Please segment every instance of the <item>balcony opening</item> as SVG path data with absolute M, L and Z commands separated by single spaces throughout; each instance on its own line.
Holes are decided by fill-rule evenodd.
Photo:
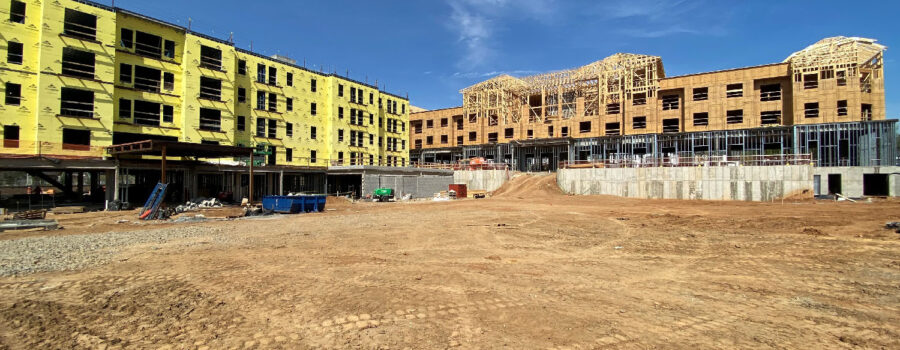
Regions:
M 162 118 L 164 123 L 173 123 L 174 121 L 174 107 L 169 105 L 163 105 L 163 113 Z
M 270 138 L 277 138 L 277 125 L 278 121 L 274 119 L 269 119 L 268 122 L 267 137 Z
M 743 123 L 743 110 L 730 110 L 726 112 L 726 123 L 729 124 L 738 124 Z
M 10 7 L 10 15 L 9 20 L 10 22 L 24 24 L 26 15 L 26 5 L 23 1 L 12 0 Z
M 807 118 L 814 118 L 819 117 L 819 103 L 817 102 L 811 102 L 809 103 L 805 103 L 804 106 L 804 116 Z
M 161 71 L 159 70 L 147 67 L 135 65 L 134 68 L 134 82 L 133 87 L 138 90 L 153 92 L 160 92 L 160 83 Z
M 273 66 L 269 67 L 268 68 L 268 84 L 274 86 L 278 85 L 277 84 L 277 68 Z
M 268 98 L 268 110 L 271 112 L 276 112 L 277 110 L 277 95 L 274 93 L 269 93 Z
M 121 119 L 130 119 L 131 117 L 131 100 L 125 99 L 121 99 L 120 97 L 119 102 L 119 106 L 118 104 L 119 110 L 118 117 Z
M 701 112 L 699 113 L 694 113 L 693 116 L 693 125 L 696 126 L 706 126 L 708 125 L 709 117 L 708 112 Z
M 579 132 L 582 133 L 587 133 L 591 132 L 591 128 L 592 126 L 590 121 L 584 121 L 579 123 Z
M 781 113 L 780 109 L 775 111 L 765 111 L 761 112 L 761 125 L 777 125 L 781 124 Z
M 131 84 L 132 82 L 132 77 L 133 69 L 132 65 L 123 63 L 121 64 L 120 65 L 120 72 L 119 79 L 120 83 L 125 84 Z
M 17 64 L 21 65 L 23 62 L 23 44 L 18 42 L 8 41 L 7 43 L 8 47 L 7 62 L 10 64 Z
M 172 41 L 168 40 L 164 40 L 164 55 L 165 57 L 170 59 L 174 59 L 175 51 L 175 43 Z
M 266 133 L 266 120 L 263 118 L 257 118 L 256 121 L 256 136 L 259 137 L 265 137 Z M 313 126 L 312 132 L 313 136 L 312 139 L 315 139 L 314 134 L 315 136 L 315 129 Z
M 726 98 L 731 98 L 742 97 L 743 95 L 743 85 L 742 83 L 738 83 L 736 84 L 730 84 L 726 85 Z
M 494 132 L 492 133 L 488 133 L 488 142 L 491 143 L 497 143 L 498 141 L 498 133 Z
M 209 131 L 221 131 L 221 111 L 214 109 L 204 108 L 200 108 L 199 117 L 199 129 Z
M 134 32 L 129 29 L 122 28 L 120 32 L 120 46 L 124 48 L 132 49 L 134 45 Z
M 64 23 L 64 34 L 83 39 L 92 40 L 96 40 L 96 26 L 97 20 L 96 16 L 68 8 L 65 10 Z
M 804 89 L 814 89 L 818 87 L 818 74 L 812 73 L 814 74 L 804 74 L 803 77 L 803 83 Z
M 21 96 L 21 84 L 9 83 L 8 81 L 5 85 L 5 105 L 20 105 L 22 97 Z
M 638 105 L 646 105 L 647 101 L 647 94 L 645 93 L 636 93 L 634 94 L 633 95 L 633 100 L 632 98 L 633 105 L 637 106 Z
M 13 125 L 5 125 L 3 128 L 3 147 L 8 148 L 19 148 L 19 137 L 20 130 L 19 126 Z
M 139 125 L 154 126 L 160 126 L 160 104 L 152 102 L 138 100 L 134 100 L 134 123 Z
M 139 31 L 135 31 L 135 45 L 134 50 L 136 54 L 143 56 L 157 59 L 161 58 L 163 39 L 159 36 Z
M 615 136 L 620 135 L 621 132 L 620 127 L 620 123 L 618 122 L 612 122 L 610 123 L 606 123 L 605 126 L 605 135 L 608 136 Z
M 837 115 L 840 116 L 844 116 L 848 115 L 848 105 L 847 100 L 841 100 L 837 101 Z
M 95 54 L 91 52 L 74 49 L 66 46 L 63 50 L 62 61 L 62 66 L 61 73 L 65 75 L 89 79 L 94 79 L 95 71 Z
M 86 151 L 90 150 L 91 133 L 90 130 L 63 129 L 62 138 L 62 148 L 66 150 Z
M 633 129 L 646 129 L 646 116 L 638 116 L 633 118 Z
M 200 66 L 203 67 L 216 70 L 222 70 L 222 54 L 221 50 L 211 47 L 205 46 L 201 46 L 200 61 Z
M 781 100 L 782 93 L 780 84 L 768 84 L 760 86 L 760 101 L 774 101 Z
M 861 116 L 863 121 L 869 121 L 873 120 L 873 114 L 872 105 L 870 104 L 861 104 Z
M 174 90 L 174 74 L 172 73 L 167 72 L 163 73 L 163 88 L 168 91 L 170 91 Z
M 708 87 L 703 87 L 701 88 L 694 88 L 693 91 L 693 101 L 699 101 L 708 100 Z
M 200 98 L 210 100 L 217 101 L 221 101 L 221 88 L 222 84 L 221 80 L 205 77 L 200 77 Z
M 94 92 L 92 91 L 63 87 L 61 90 L 61 100 L 60 115 L 65 116 L 88 118 L 93 118 L 94 114 Z
M 665 110 L 677 110 L 679 107 L 679 96 L 677 95 L 666 95 L 662 96 L 662 109 Z
M 620 104 L 618 103 L 611 103 L 613 104 L 608 104 L 606 107 L 606 114 L 619 114 L 620 112 Z
M 662 122 L 663 129 L 663 133 L 676 133 L 680 131 L 679 123 L 679 119 L 663 119 Z

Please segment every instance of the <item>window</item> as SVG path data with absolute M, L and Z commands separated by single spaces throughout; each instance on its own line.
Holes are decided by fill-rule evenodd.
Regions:
M 24 23 L 26 15 L 26 4 L 21 1 L 12 0 L 10 8 L 10 16 L 9 21 L 15 23 Z
M 316 79 L 311 79 L 310 82 L 310 91 L 312 92 L 316 92 L 317 90 L 317 86 Z
M 871 121 L 873 116 L 872 105 L 870 104 L 861 104 L 861 114 L 862 120 L 867 121 Z
M 60 115 L 66 116 L 77 117 L 92 118 L 94 114 L 94 108 L 93 104 L 94 100 L 94 91 L 76 89 L 63 87 L 61 90 L 61 100 Z
M 460 115 L 460 117 L 455 119 L 456 125 L 456 129 L 458 130 L 462 130 L 463 128 L 463 121 L 461 117 Z
M 618 103 L 611 103 L 613 104 L 608 104 L 606 107 L 606 114 L 619 114 L 620 112 L 620 104 Z
M 132 82 L 132 66 L 128 64 L 120 64 L 120 75 L 119 77 L 120 83 L 127 84 L 131 84 Z
M 837 71 L 836 74 L 837 79 L 836 80 L 838 86 L 846 86 L 846 71 L 841 70 L 843 71 Z
M 343 129 L 338 129 L 338 142 L 343 142 L 344 140 L 344 134 Z
M 156 126 L 160 126 L 160 104 L 146 101 L 136 100 L 134 102 L 134 123 L 141 125 Z
M 23 62 L 23 44 L 18 42 L 8 41 L 7 43 L 8 47 L 7 62 L 10 64 L 17 64 L 21 65 Z
M 338 117 L 339 119 L 343 119 L 344 113 L 344 108 L 342 107 L 338 107 Z
M 468 137 L 470 142 L 471 141 L 476 141 L 477 139 L 477 133 L 475 132 L 469 132 Z
M 589 121 L 579 122 L 579 129 L 580 133 L 589 133 L 591 130 L 591 122 Z
M 238 98 L 237 96 L 238 102 L 245 102 L 246 100 L 246 89 L 242 87 L 239 87 L 238 90 Z
M 564 137 L 568 137 L 569 135 L 569 128 L 567 126 L 563 126 L 561 129 L 561 136 Z
M 119 114 L 118 114 L 120 119 L 130 119 L 131 117 L 131 100 L 123 99 L 119 99 Z
M 265 84 L 266 82 L 266 66 L 263 64 L 258 64 L 257 67 L 257 82 Z
M 169 40 L 165 40 L 164 43 L 164 56 L 167 58 L 173 59 L 175 54 L 175 44 L 174 42 Z
M 160 58 L 162 53 L 162 45 L 163 39 L 159 36 L 139 31 L 135 31 L 135 53 L 144 56 L 155 58 Z
M 221 87 L 222 83 L 220 80 L 206 77 L 200 77 L 200 98 L 205 99 L 217 101 L 221 100 Z
M 174 110 L 173 106 L 167 105 L 163 105 L 163 122 L 166 123 L 172 123 L 174 120 Z
M 406 105 L 405 104 L 401 104 L 401 114 L 405 114 L 406 113 L 405 111 L 405 107 Z
M 317 130 L 315 126 L 312 126 L 310 130 L 310 138 L 314 140 L 317 138 Z
M 514 128 L 506 128 L 504 131 L 504 137 L 508 139 L 514 137 Z
M 63 50 L 61 67 L 62 65 L 61 73 L 65 75 L 89 79 L 93 79 L 95 71 L 95 56 L 93 52 L 83 51 L 75 49 L 66 46 Z
M 20 130 L 19 126 L 13 125 L 4 125 L 3 130 L 3 147 L 10 148 L 19 148 L 19 134 Z
M 374 124 L 374 116 L 371 112 L 369 115 L 369 123 L 370 125 Z
M 293 99 L 291 98 L 287 98 L 286 101 L 286 111 L 292 111 L 293 109 Z
M 526 132 L 527 137 L 528 139 L 532 139 L 534 138 L 534 134 L 533 129 L 528 129 Z
M 272 112 L 276 112 L 277 110 L 277 95 L 274 93 L 269 93 L 268 108 L 268 110 Z
M 840 116 L 844 116 L 848 115 L 848 107 L 847 100 L 841 100 L 837 101 L 837 115 Z
M 277 68 L 273 66 L 272 66 L 268 68 L 268 84 L 273 86 L 277 86 Z
M 433 128 L 434 122 L 433 124 L 433 120 L 427 120 L 426 123 L 426 128 Z
M 238 66 L 237 73 L 241 75 L 246 75 L 247 73 L 247 61 L 245 60 L 238 60 Z
M 343 158 L 343 152 L 338 152 L 338 160 L 339 164 L 343 164 L 344 163 Z
M 761 112 L 761 125 L 776 125 L 780 124 L 781 114 L 781 110 L 776 110 L 774 111 L 765 111 Z
M 448 118 L 442 118 L 440 123 L 441 127 L 447 127 L 449 125 L 449 121 Z
M 317 161 L 317 153 L 315 150 L 311 150 L 310 153 L 310 163 L 316 163 Z
M 170 91 L 174 90 L 174 73 L 164 72 L 163 75 L 163 86 L 165 90 Z
M 605 135 L 609 136 L 613 136 L 620 135 L 620 123 L 618 122 L 611 122 L 605 124 Z
M 679 119 L 665 119 L 662 121 L 663 127 L 663 133 L 676 133 L 680 131 L 679 123 Z
M 344 95 L 343 92 L 343 86 L 344 85 L 340 84 L 338 86 L 338 96 L 341 97 Z
M 90 144 L 91 134 L 90 130 L 63 129 L 62 137 L 63 149 L 83 151 L 90 150 Z
M 122 28 L 120 32 L 120 46 L 125 48 L 132 49 L 134 45 L 134 32 L 129 29 Z
M 804 74 L 803 77 L 803 83 L 804 89 L 814 89 L 818 87 L 818 75 L 813 73 L 814 74 Z
M 646 127 L 646 116 L 638 116 L 633 118 L 633 124 L 632 128 L 635 129 L 645 129 Z
M 136 65 L 134 68 L 134 81 L 133 88 L 140 90 L 154 92 L 160 92 L 160 83 L 161 71 L 156 69 Z
M 821 71 L 820 70 L 820 75 L 821 79 L 830 79 L 834 78 L 834 71 L 833 67 L 829 66 L 830 67 L 823 67 Z
M 256 121 L 256 136 L 259 137 L 265 137 L 266 135 L 266 122 L 265 118 L 257 118 Z
M 287 162 L 292 162 L 292 154 L 293 149 L 291 148 L 285 148 L 285 157 Z
M 289 86 L 293 86 L 293 74 L 291 73 L 287 73 L 286 76 L 286 85 Z
M 765 85 L 761 85 L 760 90 L 760 101 L 776 101 L 781 100 L 781 84 L 767 84 Z
M 812 102 L 810 103 L 805 103 L 804 106 L 804 116 L 807 118 L 812 118 L 819 117 L 819 103 L 817 102 Z
M 267 137 L 270 138 L 277 138 L 277 125 L 278 121 L 274 119 L 269 119 L 268 122 L 268 132 Z
M 703 87 L 701 88 L 694 88 L 693 91 L 693 101 L 699 101 L 708 100 L 708 87 Z
M 199 125 L 199 130 L 217 131 L 221 131 L 221 111 L 214 109 L 200 108 Z
M 237 130 L 240 131 L 245 131 L 246 127 L 246 117 L 244 116 L 238 116 L 237 121 Z
M 316 103 L 311 103 L 310 111 L 311 115 L 315 116 L 317 113 Z
M 547 131 L 548 137 L 553 137 L 554 128 L 551 124 L 551 126 L 548 126 Z
M 203 67 L 216 70 L 222 70 L 222 54 L 221 50 L 211 47 L 205 46 L 201 46 L 200 59 L 200 66 Z
M 664 95 L 666 96 L 662 96 L 662 109 L 665 110 L 675 110 L 679 108 L 679 96 L 677 95 Z
M 458 136 L 456 141 L 456 145 L 463 145 L 464 141 L 464 137 L 462 136 Z
M 427 136 L 426 139 L 426 144 L 428 145 L 432 145 L 433 143 L 433 137 L 431 136 Z M 496 141 L 496 140 L 497 139 L 493 140 Z M 490 138 L 489 141 L 490 143 Z
M 648 94 L 644 93 L 635 93 L 633 96 L 633 105 L 646 105 L 647 101 L 646 99 Z
M 743 85 L 742 83 L 738 83 L 736 84 L 730 84 L 726 86 L 726 97 L 729 98 L 742 97 L 743 95 Z
M 374 97 L 373 93 L 369 93 L 369 104 L 374 104 Z
M 286 137 L 292 137 L 293 135 L 293 123 L 286 123 L 285 126 L 285 133 Z
M 20 105 L 21 101 L 21 85 L 7 82 L 5 85 L 5 105 Z
M 351 87 L 350 90 L 350 101 L 355 103 L 356 101 L 356 89 L 355 87 Z
M 82 39 L 95 40 L 96 36 L 96 16 L 67 8 L 65 11 L 64 24 L 64 34 Z
M 726 112 L 726 123 L 729 124 L 738 124 L 743 123 L 743 110 L 730 110 Z
M 264 91 L 259 91 L 258 89 L 257 94 L 257 102 L 256 109 L 259 110 L 265 110 L 266 106 L 266 92 Z
M 693 125 L 696 126 L 707 126 L 708 124 L 708 112 L 702 112 L 698 113 L 694 113 L 693 116 Z

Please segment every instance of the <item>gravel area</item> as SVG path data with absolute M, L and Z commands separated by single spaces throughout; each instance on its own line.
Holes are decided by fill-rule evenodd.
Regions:
M 167 243 L 173 240 L 217 234 L 223 232 L 224 228 L 196 226 L 184 226 L 159 229 L 77 235 L 37 237 L 0 241 L 0 276 L 24 275 L 37 272 L 50 271 L 76 270 L 107 263 L 116 255 L 127 247 L 140 244 Z

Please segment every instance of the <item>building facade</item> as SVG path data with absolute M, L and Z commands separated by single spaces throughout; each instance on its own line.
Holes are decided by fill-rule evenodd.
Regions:
M 234 43 L 197 33 L 185 28 L 129 11 L 86 1 L 66 0 L 38 2 L 11 0 L 0 5 L 9 18 L 0 24 L 3 34 L 0 45 L 5 57 L 0 59 L 0 85 L 5 99 L 0 106 L 0 126 L 3 130 L 0 158 L 50 157 L 55 158 L 103 158 L 106 146 L 150 139 L 257 147 L 265 165 L 323 168 L 335 165 L 371 165 L 404 166 L 408 164 L 408 98 L 381 91 L 378 87 L 332 74 L 309 70 L 284 57 L 269 57 L 235 47 Z
M 883 47 L 871 39 L 836 37 L 824 39 L 796 53 L 780 63 L 671 77 L 666 77 L 661 57 L 620 53 L 579 68 L 518 78 L 502 75 L 461 90 L 463 105 L 458 107 L 411 114 L 410 131 L 412 159 L 421 162 L 453 162 L 471 157 L 482 157 L 508 163 L 518 170 L 553 170 L 560 161 L 628 160 L 687 156 L 809 154 L 821 165 L 868 165 L 893 164 L 896 158 L 894 120 L 886 120 L 884 105 Z

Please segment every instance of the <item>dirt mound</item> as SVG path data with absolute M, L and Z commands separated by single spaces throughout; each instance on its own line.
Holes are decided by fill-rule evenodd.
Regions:
M 326 199 L 326 204 L 325 208 L 330 209 L 341 210 L 350 208 L 352 206 L 353 202 L 349 199 L 345 197 L 332 196 L 328 196 Z
M 503 185 L 492 193 L 492 197 L 505 198 L 531 198 L 536 197 L 559 196 L 564 194 L 558 186 L 556 178 L 556 174 L 519 174 Z

